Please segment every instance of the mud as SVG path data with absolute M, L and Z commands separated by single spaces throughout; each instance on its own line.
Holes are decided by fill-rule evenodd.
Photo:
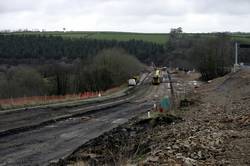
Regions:
M 84 144 L 84 145 L 80 147 L 71 155 L 65 159 L 61 160 L 57 163 L 53 163 L 50 165 L 69 165 L 75 163 L 80 163 L 88 165 L 121 165 L 125 164 L 129 160 L 136 160 L 145 155 L 149 153 L 153 150 L 151 146 L 153 141 L 153 139 L 149 137 L 145 139 L 153 130 L 160 126 L 162 127 L 172 125 L 170 124 L 181 122 L 183 119 L 170 115 L 166 115 L 162 116 L 158 116 L 154 118 L 150 118 L 142 119 L 135 118 L 131 120 L 127 123 L 120 126 Z

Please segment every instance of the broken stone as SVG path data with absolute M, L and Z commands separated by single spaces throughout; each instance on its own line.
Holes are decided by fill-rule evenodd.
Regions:
M 136 132 L 135 131 L 131 131 L 133 132 L 130 132 L 130 136 L 132 137 L 136 136 Z
M 173 149 L 179 149 L 179 146 L 175 145 L 173 145 Z
M 184 164 L 182 165 L 187 166 L 192 166 L 197 165 L 196 160 L 189 158 L 183 158 Z
M 156 162 L 160 159 L 159 158 L 158 156 L 151 156 L 147 158 L 147 161 Z
M 175 152 L 172 150 L 168 150 L 168 154 L 169 153 L 171 154 Z
M 183 158 L 182 153 L 177 153 L 176 156 L 177 159 Z
M 202 158 L 202 152 L 200 150 L 198 153 L 199 158 Z
M 170 150 L 171 150 L 171 147 L 168 147 L 165 149 Z

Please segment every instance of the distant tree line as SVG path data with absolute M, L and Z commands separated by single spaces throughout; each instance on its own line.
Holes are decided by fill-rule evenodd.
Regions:
M 235 41 L 232 40 L 230 34 L 226 33 L 216 33 L 209 35 L 203 36 L 205 35 L 188 35 L 182 33 L 182 29 L 178 28 L 179 29 L 172 29 L 169 36 L 170 36 L 168 41 L 166 45 L 166 51 L 167 57 L 164 62 L 165 63 L 172 67 L 178 67 L 182 69 L 188 70 L 197 69 L 201 74 L 203 80 L 209 80 L 217 77 L 222 76 L 231 71 L 231 69 L 234 63 L 234 47 Z M 239 62 L 243 61 L 244 63 L 250 62 L 250 49 L 240 49 L 239 55 L 240 53 Z
M 0 98 L 10 98 L 28 96 L 57 95 L 74 94 L 89 91 L 101 91 L 106 90 L 112 87 L 122 85 L 120 84 L 126 83 L 129 78 L 140 73 L 144 69 L 144 65 L 138 61 L 135 57 L 130 55 L 122 49 L 113 48 L 101 51 L 95 57 L 88 59 L 75 61 L 69 65 L 63 62 L 41 65 L 37 66 L 23 65 L 1 68 L 0 71 Z
M 20 61 L 23 59 L 54 59 L 58 60 L 63 58 L 67 58 L 73 60 L 77 58 L 86 59 L 93 56 L 97 55 L 97 53 L 104 49 L 117 47 L 122 48 L 130 54 L 135 56 L 141 61 L 145 63 L 151 63 L 151 61 L 160 62 L 160 57 L 164 56 L 165 49 L 163 45 L 147 42 L 134 40 L 126 41 L 105 40 L 87 39 L 82 38 L 78 39 L 64 38 L 60 36 L 52 36 L 30 35 L 6 35 L 2 34 L 0 37 L 0 57 L 3 63 L 10 62 L 12 61 L 6 61 L 6 59 L 11 59 L 13 62 Z

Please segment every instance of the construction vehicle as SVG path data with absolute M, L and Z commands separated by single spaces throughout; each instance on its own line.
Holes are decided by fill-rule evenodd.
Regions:
M 137 84 L 138 84 L 140 80 L 139 81 L 140 77 L 137 75 L 135 75 L 131 78 L 134 79 L 135 79 L 136 83 Z
M 153 74 L 152 84 L 155 85 L 159 85 L 161 81 L 161 73 L 159 69 L 156 69 L 154 75 Z
M 140 80 L 139 79 L 140 77 L 136 75 L 135 75 L 129 79 L 128 82 L 128 86 L 134 86 L 138 84 Z
M 136 86 L 136 84 L 137 84 L 135 79 L 129 79 L 128 82 L 128 86 Z

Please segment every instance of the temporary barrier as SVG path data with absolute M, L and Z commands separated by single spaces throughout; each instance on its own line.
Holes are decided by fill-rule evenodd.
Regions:
M 51 103 L 68 101 L 77 100 L 81 100 L 93 97 L 101 97 L 101 96 L 113 93 L 119 90 L 121 88 L 119 87 L 112 87 L 112 88 L 105 91 L 91 92 L 83 92 L 79 94 L 71 94 L 56 96 L 55 95 L 49 96 L 36 96 L 26 97 L 16 98 L 4 99 L 0 99 L 0 108 L 16 106 L 34 105 L 47 104 Z
M 163 97 L 163 98 L 160 102 L 160 108 L 164 111 L 166 111 L 170 109 L 170 100 L 168 96 L 167 96 Z
M 16 98 L 4 99 L 0 99 L 0 105 L 3 106 L 17 106 L 32 105 L 43 104 L 47 104 L 55 102 L 60 102 L 72 100 L 87 99 L 87 98 L 96 97 L 103 92 L 84 92 L 80 94 L 71 94 L 56 96 L 55 95 L 49 96 L 36 96 L 26 97 Z

